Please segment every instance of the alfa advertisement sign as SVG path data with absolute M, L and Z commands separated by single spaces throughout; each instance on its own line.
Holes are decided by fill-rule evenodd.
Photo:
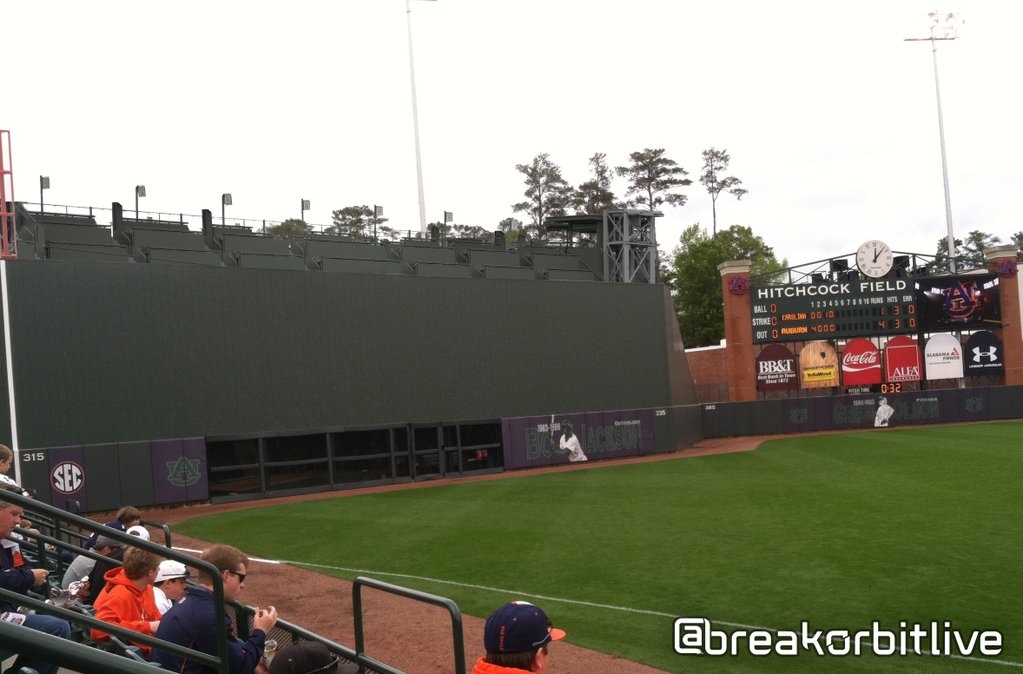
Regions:
M 965 375 L 970 376 L 997 375 L 1004 374 L 1004 357 L 1001 341 L 990 331 L 985 330 L 977 332 L 970 336 L 965 347 Z
M 921 381 L 923 371 L 920 350 L 916 340 L 910 337 L 898 336 L 887 341 L 884 351 L 885 381 L 891 383 Z
M 801 384 L 803 389 L 834 387 L 839 386 L 839 374 L 838 357 L 832 345 L 825 341 L 814 341 L 806 344 L 800 352 L 800 364 Z
M 930 380 L 963 378 L 964 374 L 962 351 L 962 346 L 958 338 L 950 333 L 940 333 L 934 335 L 928 340 L 924 350 L 924 359 L 926 379 Z
M 849 342 L 843 351 L 841 360 L 842 370 L 842 381 L 844 386 L 852 386 L 880 384 L 882 380 L 881 355 L 876 345 L 864 338 L 858 338 Z
M 763 349 L 756 359 L 756 390 L 763 391 L 791 390 L 797 388 L 797 378 L 795 362 L 795 356 L 789 348 L 779 344 L 772 344 Z

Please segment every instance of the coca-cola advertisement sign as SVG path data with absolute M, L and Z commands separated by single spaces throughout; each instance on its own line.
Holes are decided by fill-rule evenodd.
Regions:
M 770 391 L 794 389 L 797 387 L 797 375 L 794 354 L 785 346 L 778 344 L 773 344 L 764 348 L 756 358 L 756 387 L 758 391 Z
M 880 350 L 873 343 L 866 339 L 860 338 L 850 341 L 843 350 L 841 362 L 843 386 L 851 386 L 881 384 L 882 378 Z
M 922 366 L 920 350 L 916 340 L 910 337 L 899 336 L 888 339 L 884 351 L 885 381 L 890 383 L 899 382 L 913 382 L 922 380 Z

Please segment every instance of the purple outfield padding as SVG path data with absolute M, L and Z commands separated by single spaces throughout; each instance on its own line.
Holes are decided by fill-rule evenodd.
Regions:
M 507 418 L 502 421 L 505 468 L 521 468 L 583 462 L 596 459 L 613 458 L 654 453 L 656 449 L 653 409 L 641 409 Z

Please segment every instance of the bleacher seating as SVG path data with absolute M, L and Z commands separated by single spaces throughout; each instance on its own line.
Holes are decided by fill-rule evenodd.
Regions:
M 467 264 L 419 261 L 411 264 L 411 266 L 417 276 L 439 278 L 468 278 L 471 274 L 471 269 Z
M 485 265 L 480 268 L 480 274 L 482 278 L 493 279 L 535 280 L 537 277 L 536 271 L 530 267 L 516 267 L 489 265 Z
M 398 243 L 360 241 L 329 234 L 313 233 L 301 238 L 267 236 L 242 225 L 214 225 L 210 211 L 203 210 L 202 232 L 190 230 L 184 215 L 178 220 L 126 218 L 119 204 L 113 204 L 113 224 L 110 228 L 99 225 L 91 214 L 30 212 L 17 203 L 19 257 L 222 266 L 290 270 L 308 270 L 341 273 L 403 275 L 430 277 L 532 280 L 600 281 L 600 256 L 598 248 L 551 247 L 528 242 L 511 249 L 473 239 L 448 240 L 407 238 Z
M 341 272 L 346 273 L 369 274 L 401 275 L 412 272 L 409 266 L 399 261 L 381 260 L 363 260 L 355 259 L 323 258 L 320 264 L 320 269 L 325 272 Z
M 31 212 L 19 206 L 19 225 L 22 230 L 21 236 L 30 241 L 36 258 L 88 260 L 125 262 L 128 257 L 127 248 L 114 241 L 110 228 L 97 225 L 93 216 Z M 19 248 L 19 254 L 23 256 L 28 252 Z
M 420 245 L 409 242 L 403 242 L 401 249 L 401 260 L 406 263 L 412 265 L 419 263 L 457 264 L 459 260 L 456 249 L 432 245 Z M 468 276 L 468 270 L 465 275 Z

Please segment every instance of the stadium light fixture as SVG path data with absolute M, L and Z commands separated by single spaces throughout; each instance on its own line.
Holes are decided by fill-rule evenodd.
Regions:
M 301 199 L 301 218 L 300 218 L 303 223 L 305 222 L 304 215 L 305 211 L 310 210 L 310 200 L 305 199 Z
M 224 193 L 221 200 L 222 202 L 222 227 L 226 226 L 226 205 L 233 205 L 232 197 L 232 193 Z
M 44 212 L 44 204 L 43 191 L 50 188 L 50 178 L 47 176 L 40 176 L 40 213 Z
M 138 220 L 139 218 L 139 212 L 138 201 L 140 197 L 146 197 L 146 187 L 143 185 L 136 185 L 135 190 L 135 219 Z

